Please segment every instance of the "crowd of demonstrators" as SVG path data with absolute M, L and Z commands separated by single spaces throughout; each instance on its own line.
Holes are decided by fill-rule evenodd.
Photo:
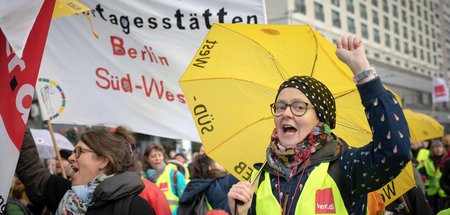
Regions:
M 44 203 L 49 210 L 58 214 L 154 214 L 154 210 L 147 201 L 138 196 L 144 187 L 139 175 L 133 172 L 134 163 L 132 150 L 136 142 L 131 132 L 122 127 L 118 127 L 113 133 L 103 127 L 96 127 L 83 134 L 68 159 L 73 170 L 71 181 L 62 177 L 58 174 L 52 175 L 39 160 L 36 146 L 29 130 L 26 131 L 16 170 L 18 177 L 25 185 L 30 201 L 38 203 Z
M 142 165 L 144 173 L 144 177 L 150 181 L 154 183 L 162 190 L 166 197 L 169 203 L 172 214 L 176 214 L 178 206 L 178 201 L 184 191 L 186 186 L 186 182 L 185 178 L 182 173 L 178 171 L 176 166 L 167 162 L 167 156 L 164 149 L 161 145 L 152 143 L 146 147 L 142 160 Z
M 230 210 L 228 206 L 227 194 L 233 184 L 237 183 L 238 181 L 235 177 L 231 175 L 219 164 L 204 154 L 200 154 L 193 158 L 192 165 L 191 180 L 187 185 L 185 191 L 179 201 L 178 215 L 186 215 L 195 214 L 195 208 L 203 205 L 206 211 L 213 210 L 222 210 L 230 213 Z
M 418 167 L 419 172 L 422 176 L 425 187 L 426 192 L 426 196 L 435 214 L 444 208 L 447 197 L 444 191 L 441 187 L 439 183 L 442 176 L 442 172 L 439 165 L 444 159 L 447 153 L 441 140 L 432 140 L 430 146 L 429 151 L 429 155 L 422 161 Z
M 357 85 L 373 134 L 373 141 L 360 148 L 346 147 L 331 131 L 336 125 L 336 111 L 335 100 L 326 86 L 314 78 L 307 76 L 293 77 L 281 84 L 274 102 L 271 106 L 275 126 L 267 151 L 267 165 L 262 166 L 262 173 L 256 183 L 240 182 L 232 186 L 228 194 L 229 206 L 233 214 L 314 214 L 318 213 L 349 214 L 366 214 L 367 193 L 377 190 L 397 176 L 410 159 L 410 148 L 408 127 L 402 110 L 394 95 L 384 88 L 381 81 L 367 60 L 364 46 L 358 37 L 348 36 L 337 41 L 337 56 L 350 67 L 356 78 Z M 339 71 L 328 71 L 332 74 Z

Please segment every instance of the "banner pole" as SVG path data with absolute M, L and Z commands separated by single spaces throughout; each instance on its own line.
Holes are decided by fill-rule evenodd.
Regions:
M 47 125 L 50 132 L 51 137 L 53 145 L 55 152 L 56 155 L 58 160 L 62 175 L 66 180 L 67 178 L 67 176 L 64 168 L 63 168 L 61 156 L 57 145 L 56 143 L 56 139 L 54 135 L 53 127 L 52 126 L 50 118 L 48 121 L 47 119 Z

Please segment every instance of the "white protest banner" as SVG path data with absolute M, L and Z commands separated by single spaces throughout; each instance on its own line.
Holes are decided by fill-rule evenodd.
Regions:
M 91 8 L 90 15 L 95 32 L 99 35 L 99 39 L 95 38 L 85 17 L 80 15 L 53 20 L 41 69 L 37 92 L 44 115 L 43 119 L 52 119 L 52 123 L 77 124 L 85 124 L 124 125 L 136 132 L 172 138 L 200 141 L 195 125 L 178 82 L 213 22 L 240 23 L 266 23 L 264 0 L 250 0 L 246 1 L 234 0 L 199 0 L 195 1 L 163 0 L 141 1 L 134 0 L 124 1 L 115 0 L 103 1 L 80 1 Z
M 432 81 L 432 88 L 433 86 L 432 95 L 432 99 L 433 103 L 444 102 L 448 102 L 449 100 L 449 90 L 447 85 L 444 79 L 436 77 L 434 77 Z

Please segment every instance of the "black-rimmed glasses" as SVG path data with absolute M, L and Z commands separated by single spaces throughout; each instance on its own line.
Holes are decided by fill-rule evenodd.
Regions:
M 75 157 L 78 159 L 81 155 L 81 154 L 85 152 L 89 152 L 96 153 L 96 152 L 90 149 L 88 149 L 80 147 L 75 147 L 73 151 L 73 154 L 75 154 Z
M 298 117 L 302 116 L 307 113 L 306 112 L 308 108 L 308 103 L 301 101 L 297 101 L 299 102 L 294 102 L 290 104 L 288 104 L 280 102 L 276 102 L 270 105 L 272 114 L 277 117 L 283 115 L 284 112 L 286 111 L 287 107 L 290 107 L 290 110 L 293 115 Z

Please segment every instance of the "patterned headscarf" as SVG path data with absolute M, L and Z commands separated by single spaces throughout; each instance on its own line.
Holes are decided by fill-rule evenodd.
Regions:
M 332 94 L 328 88 L 324 84 L 312 77 L 308 76 L 294 76 L 289 79 L 280 85 L 275 101 L 281 91 L 285 88 L 292 87 L 297 89 L 304 93 L 306 97 L 310 100 L 316 111 L 318 115 L 319 120 L 324 123 L 328 125 L 332 129 L 334 129 L 336 124 L 336 107 L 334 98 Z

